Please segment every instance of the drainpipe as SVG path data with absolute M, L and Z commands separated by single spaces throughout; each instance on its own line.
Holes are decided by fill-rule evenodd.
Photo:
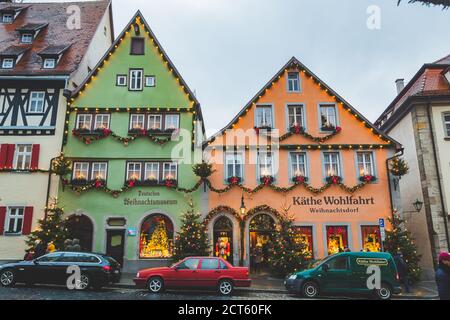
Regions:
M 448 215 L 445 211 L 445 207 L 443 191 L 442 185 L 440 177 L 439 166 L 439 164 L 436 151 L 436 146 L 435 142 L 433 125 L 431 117 L 432 112 L 431 111 L 431 107 L 432 107 L 430 102 L 428 102 L 427 105 L 427 115 L 429 123 L 432 143 L 433 153 L 434 160 L 436 168 L 436 172 L 438 181 L 439 190 L 441 202 L 442 212 L 444 222 L 446 238 L 447 242 L 447 249 L 450 249 L 450 245 L 448 227 Z

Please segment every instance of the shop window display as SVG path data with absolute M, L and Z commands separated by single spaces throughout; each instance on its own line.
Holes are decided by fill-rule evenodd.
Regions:
M 174 230 L 173 225 L 169 218 L 163 215 L 152 215 L 145 220 L 142 225 L 140 237 L 140 259 L 163 258 L 170 258 L 173 254 L 173 242 Z
M 301 242 L 305 244 L 305 248 L 303 253 L 305 254 L 307 258 L 312 259 L 314 258 L 313 253 L 313 234 L 312 227 L 308 226 L 304 226 L 306 227 L 296 227 L 296 241 Z
M 363 250 L 367 252 L 380 252 L 381 250 L 381 241 L 380 230 L 378 226 L 362 226 L 361 229 L 362 232 Z
M 348 251 L 348 232 L 346 226 L 329 226 L 326 228 L 327 232 L 327 238 L 328 254 L 331 255 L 338 253 Z
M 268 266 L 269 252 L 269 244 L 272 234 L 275 229 L 275 221 L 269 215 L 261 214 L 254 217 L 251 221 L 249 227 L 250 235 L 250 239 L 251 271 L 258 273 L 265 270 Z
M 233 229 L 232 222 L 226 217 L 221 217 L 214 223 L 214 243 L 215 245 L 214 250 L 214 254 L 216 257 L 220 257 L 228 261 L 233 264 L 233 247 L 232 243 L 233 239 Z

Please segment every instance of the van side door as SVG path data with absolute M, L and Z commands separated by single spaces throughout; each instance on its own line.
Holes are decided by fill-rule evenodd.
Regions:
M 323 291 L 334 292 L 345 291 L 349 289 L 349 281 L 351 277 L 351 272 L 349 262 L 349 257 L 346 255 L 340 255 L 336 257 L 331 259 L 326 263 L 327 267 L 322 266 L 321 279 L 322 287 Z

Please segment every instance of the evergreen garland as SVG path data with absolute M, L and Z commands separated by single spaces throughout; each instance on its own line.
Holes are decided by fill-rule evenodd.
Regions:
M 450 7 L 450 0 L 408 0 L 408 3 L 414 3 L 418 2 L 423 4 L 424 5 L 428 6 L 433 5 L 437 6 L 439 5 L 443 6 L 444 9 L 446 9 Z M 402 1 L 403 0 L 398 0 L 398 4 L 399 6 Z
M 401 219 L 398 214 L 394 211 L 393 217 L 388 219 L 392 227 L 392 231 L 386 231 L 385 251 L 389 252 L 394 256 L 397 252 L 401 252 L 407 265 L 408 269 L 408 275 L 410 279 L 414 282 L 420 281 L 420 276 L 422 271 L 419 265 L 421 255 L 417 254 L 417 247 L 414 242 L 414 238 L 412 237 L 411 232 L 406 229 L 405 225 L 405 220 Z
M 176 235 L 174 249 L 174 261 L 178 261 L 190 256 L 209 256 L 210 252 L 210 244 L 208 238 L 207 230 L 205 224 L 201 222 L 201 217 L 200 213 L 196 212 L 193 201 L 190 197 L 188 200 L 188 210 L 182 215 L 181 220 L 182 224 L 180 230 Z

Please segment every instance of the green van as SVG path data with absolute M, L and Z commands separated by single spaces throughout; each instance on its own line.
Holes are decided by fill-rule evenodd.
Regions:
M 311 269 L 305 270 L 292 274 L 285 279 L 285 288 L 290 292 L 299 293 L 308 298 L 314 298 L 323 293 L 331 294 L 336 293 L 342 294 L 349 293 L 374 294 L 378 298 L 384 300 L 390 299 L 392 295 L 402 293 L 397 270 L 393 257 L 389 253 L 359 252 L 346 252 L 330 256 L 314 264 Z M 379 267 L 381 278 L 378 284 L 375 280 L 377 267 Z

